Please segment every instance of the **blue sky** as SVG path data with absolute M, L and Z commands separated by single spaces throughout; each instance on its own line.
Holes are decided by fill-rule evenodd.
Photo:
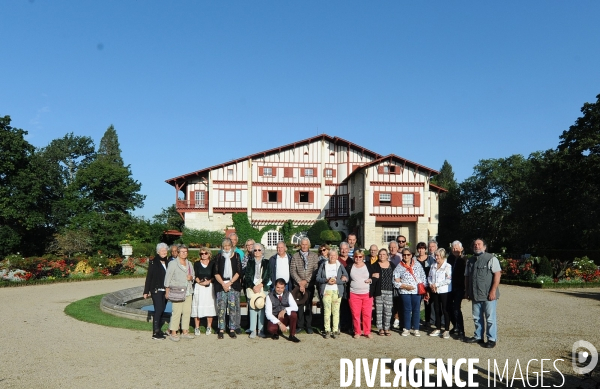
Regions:
M 464 1 L 458 2 L 360 1 L 228 1 L 224 2 L 101 0 L 1 0 L 0 45 L 2 49 L 0 115 L 11 115 L 12 125 L 29 131 L 28 140 L 38 148 L 68 133 L 92 137 L 97 145 L 106 128 L 113 123 L 119 136 L 123 156 L 147 196 L 145 207 L 133 213 L 150 217 L 175 202 L 175 190 L 164 180 L 213 165 L 323 133 L 346 139 L 384 155 L 392 153 L 437 170 L 447 158 L 460 182 L 469 176 L 480 159 L 504 157 L 557 147 L 559 135 L 574 123 L 584 102 L 593 102 L 600 93 L 600 35 L 598 31 L 599 1 Z

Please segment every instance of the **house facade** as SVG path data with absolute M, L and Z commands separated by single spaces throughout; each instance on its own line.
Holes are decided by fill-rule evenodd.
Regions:
M 333 229 L 346 233 L 355 232 L 361 245 L 385 244 L 400 234 L 406 236 L 409 242 L 425 241 L 436 236 L 438 229 L 438 194 L 445 190 L 430 184 L 430 178 L 439 172 L 394 155 L 383 156 L 341 138 L 324 134 L 166 180 L 176 190 L 176 207 L 189 229 L 226 230 L 233 225 L 232 213 L 245 212 L 254 227 L 260 228 L 267 225 L 281 225 L 291 219 L 296 226 L 305 225 L 309 228 L 316 220 L 325 219 Z M 273 248 L 282 237 L 277 230 L 266 232 L 261 243 Z M 353 232 L 348 229 L 349 219 L 353 219 Z

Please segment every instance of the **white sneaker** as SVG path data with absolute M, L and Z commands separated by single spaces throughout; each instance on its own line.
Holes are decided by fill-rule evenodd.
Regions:
M 195 328 L 194 334 L 197 336 L 201 335 L 200 334 L 200 328 Z
M 444 331 L 443 336 L 444 339 L 449 339 L 450 337 L 449 331 Z
M 405 337 L 409 335 L 409 331 L 407 329 L 403 329 L 402 334 L 401 332 L 401 336 L 405 336 Z
M 414 329 L 413 334 L 415 337 L 420 337 L 420 333 L 419 330 L 415 330 Z
M 428 335 L 434 337 L 438 336 L 439 338 L 440 334 L 440 330 L 437 330 L 437 329 L 433 331 Z
M 398 329 L 399 329 L 399 319 L 396 319 L 393 324 L 393 328 Z
M 206 335 L 210 335 L 212 334 L 212 330 L 209 326 L 209 328 L 207 328 L 205 333 Z

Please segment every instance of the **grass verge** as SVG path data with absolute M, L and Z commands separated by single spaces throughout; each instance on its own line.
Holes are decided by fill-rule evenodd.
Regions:
M 111 315 L 102 311 L 100 308 L 100 302 L 104 294 L 102 295 L 93 296 L 80 300 L 76 301 L 66 306 L 64 312 L 68 315 L 78 320 L 90 323 L 111 327 L 145 331 L 152 331 L 152 322 L 145 322 L 123 318 Z

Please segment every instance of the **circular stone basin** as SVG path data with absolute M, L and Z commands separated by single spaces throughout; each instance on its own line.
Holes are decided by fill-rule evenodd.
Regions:
M 99 304 L 102 311 L 116 316 L 140 321 L 151 322 L 153 318 L 154 310 L 151 298 L 143 299 L 143 292 L 144 286 L 139 286 L 110 293 L 104 296 Z M 163 316 L 170 317 L 171 313 L 171 304 L 169 301 Z

